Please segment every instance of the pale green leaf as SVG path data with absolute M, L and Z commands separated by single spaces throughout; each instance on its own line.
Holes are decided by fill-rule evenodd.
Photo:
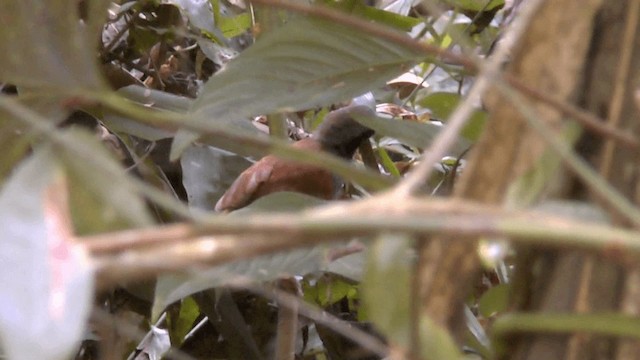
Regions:
M 409 237 L 402 235 L 382 235 L 374 242 L 369 251 L 369 258 L 366 266 L 364 278 L 361 285 L 362 289 L 363 306 L 370 319 L 392 342 L 407 347 L 410 342 L 409 330 L 410 332 L 411 284 L 410 280 L 413 266 L 412 242 Z
M 0 334 L 4 355 L 11 359 L 24 360 L 36 359 L 51 360 L 68 359 L 76 349 L 83 335 L 93 300 L 93 274 L 92 267 L 82 249 L 69 238 L 71 229 L 63 227 L 65 222 L 60 218 L 69 215 L 55 211 L 63 208 L 64 194 L 66 187 L 65 175 L 50 146 L 37 148 L 32 156 L 21 163 L 0 191 L 0 261 L 4 269 L 0 273 Z
M 276 112 L 301 110 L 329 104 L 356 96 L 383 84 L 405 70 L 422 56 L 400 45 L 370 36 L 355 29 L 319 20 L 297 19 L 260 37 L 259 41 L 230 62 L 207 82 L 193 109 L 198 118 L 219 121 L 224 119 L 245 117 Z
M 79 2 L 75 0 L 7 0 L 3 1 L 0 19 L 2 26 L 0 33 L 0 51 L 3 55 L 0 59 L 0 80 L 20 86 L 36 87 L 43 86 L 69 89 L 86 88 L 98 88 L 102 83 L 100 74 L 97 70 L 95 53 L 100 37 L 101 23 L 106 15 L 107 0 L 87 1 L 89 21 L 80 21 Z

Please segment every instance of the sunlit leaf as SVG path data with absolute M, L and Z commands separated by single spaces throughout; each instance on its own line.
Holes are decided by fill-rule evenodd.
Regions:
M 219 26 L 221 30 L 225 37 L 230 38 L 237 36 L 242 34 L 251 28 L 251 17 L 249 13 L 244 13 L 233 17 L 221 17 Z
M 181 301 L 179 312 L 174 316 L 168 317 L 170 331 L 171 343 L 175 346 L 181 344 L 184 338 L 193 327 L 195 321 L 200 314 L 200 310 L 196 302 L 192 297 L 187 297 Z
M 481 315 L 487 318 L 495 314 L 506 310 L 507 308 L 509 298 L 510 286 L 509 284 L 500 284 L 493 287 L 486 291 L 481 297 L 478 303 L 478 309 Z
M 348 296 L 356 285 L 348 282 L 335 275 L 326 274 L 316 279 L 313 284 L 307 284 L 304 289 L 304 296 L 308 301 L 312 301 L 322 307 L 327 307 Z

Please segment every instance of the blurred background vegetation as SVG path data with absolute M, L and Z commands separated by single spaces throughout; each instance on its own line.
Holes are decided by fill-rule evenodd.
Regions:
M 610 2 L 555 0 L 323 0 L 319 1 L 245 0 L 6 0 L 0 13 L 0 345 L 2 356 L 11 359 L 475 359 L 635 359 L 640 350 L 640 303 L 638 179 L 639 0 Z M 344 201 L 329 202 L 294 193 L 275 193 L 231 214 L 216 214 L 212 207 L 236 177 L 254 161 L 268 154 L 324 167 L 348 180 Z M 288 146 L 291 141 L 306 137 L 329 112 L 355 99 L 376 110 L 376 115 L 355 119 L 377 131 L 371 142 L 361 146 L 354 163 Z

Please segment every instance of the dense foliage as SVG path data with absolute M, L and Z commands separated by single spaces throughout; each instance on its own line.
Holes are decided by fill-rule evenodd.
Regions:
M 549 346 L 533 333 L 597 332 L 608 340 L 560 336 L 563 357 L 600 345 L 603 354 L 623 357 L 625 343 L 612 343 L 611 336 L 640 337 L 629 303 L 638 297 L 621 285 L 635 277 L 629 267 L 640 248 L 636 228 L 640 218 L 627 178 L 618 182 L 612 174 L 634 167 L 639 137 L 616 129 L 617 120 L 637 117 L 630 86 L 615 93 L 608 112 L 595 106 L 610 99 L 593 89 L 589 69 L 611 64 L 597 56 L 612 50 L 585 35 L 598 29 L 596 0 L 572 20 L 569 2 L 444 0 L 438 1 L 317 1 L 312 4 L 285 1 L 143 0 L 114 2 L 107 0 L 9 0 L 0 14 L 0 264 L 0 337 L 2 353 L 11 359 L 119 358 L 234 359 L 421 359 L 534 357 Z M 254 161 L 270 153 L 289 160 L 327 168 L 347 181 L 342 201 L 331 202 L 296 193 L 274 193 L 230 214 L 215 213 L 214 206 L 236 177 Z M 328 154 L 290 147 L 290 141 L 306 138 L 331 111 L 352 102 L 369 107 L 375 115 L 355 117 L 358 122 L 376 131 L 373 138 L 361 146 L 353 164 Z M 635 54 L 626 53 L 616 65 L 632 77 Z M 594 288 L 607 280 L 618 285 L 608 291 L 606 307 Z M 565 37 L 546 35 L 564 27 L 572 28 Z M 605 262 L 608 270 L 594 275 L 595 264 Z M 625 39 L 620 49 L 633 48 L 633 37 Z M 571 48 L 572 57 L 552 46 Z M 604 154 L 599 164 L 592 154 Z

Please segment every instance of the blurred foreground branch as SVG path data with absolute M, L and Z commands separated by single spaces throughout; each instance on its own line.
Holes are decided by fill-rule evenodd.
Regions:
M 640 232 L 587 223 L 575 219 L 534 211 L 510 211 L 471 202 L 412 198 L 396 203 L 390 203 L 383 197 L 375 197 L 358 202 L 340 203 L 307 211 L 299 214 L 251 215 L 240 217 L 216 215 L 200 223 L 183 223 L 144 229 L 129 230 L 84 237 L 79 239 L 97 262 L 100 279 L 108 283 L 150 277 L 164 272 L 187 271 L 198 266 L 217 265 L 231 261 L 253 257 L 273 252 L 343 240 L 356 236 L 364 236 L 385 232 L 399 232 L 423 235 L 440 234 L 452 236 L 454 241 L 467 241 L 476 236 L 503 236 L 520 243 L 528 243 L 551 247 L 572 247 L 598 252 L 617 261 L 625 261 L 640 254 Z

